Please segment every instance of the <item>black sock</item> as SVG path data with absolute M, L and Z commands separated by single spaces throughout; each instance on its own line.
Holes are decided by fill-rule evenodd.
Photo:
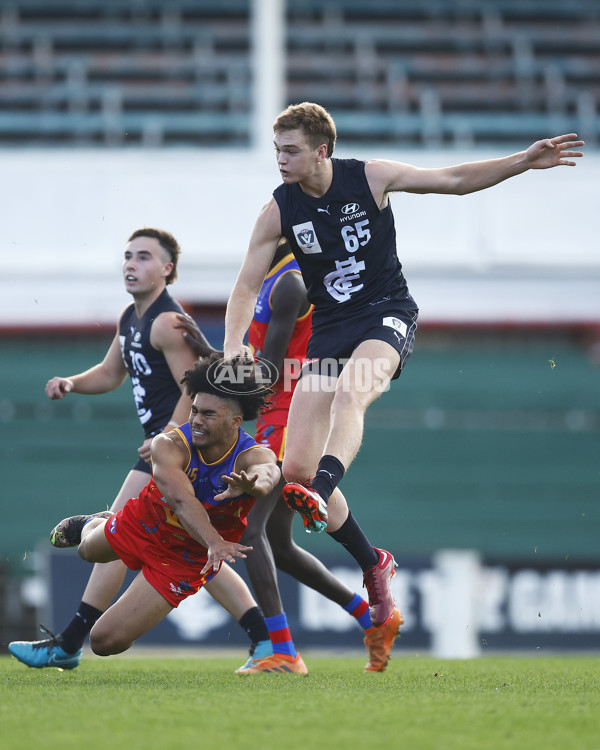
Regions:
M 93 626 L 104 612 L 82 601 L 74 617 L 67 627 L 61 632 L 62 642 L 62 648 L 68 653 L 75 653 L 81 648 L 85 639 L 91 630 Z
M 342 526 L 336 532 L 327 532 L 332 538 L 346 548 L 355 559 L 363 571 L 375 564 L 379 561 L 379 556 L 350 512 L 349 511 L 348 517 Z
M 269 635 L 267 627 L 265 623 L 264 616 L 260 608 L 257 606 L 246 611 L 239 621 L 240 626 L 247 634 L 250 639 L 252 646 L 260 641 L 269 640 Z
M 343 477 L 345 469 L 341 462 L 335 457 L 331 455 L 325 455 L 320 459 L 315 477 L 311 481 L 311 486 L 326 502 L 335 488 L 339 483 Z

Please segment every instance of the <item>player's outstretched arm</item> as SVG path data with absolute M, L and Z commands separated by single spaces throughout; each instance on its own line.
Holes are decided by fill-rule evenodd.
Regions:
M 116 389 L 124 382 L 127 376 L 127 371 L 123 363 L 118 336 L 116 334 L 102 362 L 81 373 L 66 377 L 53 377 L 46 384 L 45 391 L 48 397 L 54 400 L 64 398 L 68 393 L 93 394 L 102 394 Z
M 531 169 L 545 169 L 557 166 L 576 166 L 577 162 L 573 160 L 582 157 L 584 152 L 572 149 L 578 149 L 584 145 L 584 140 L 577 140 L 577 134 L 572 133 L 538 141 L 527 149 L 526 154 Z
M 225 491 L 215 496 L 215 500 L 220 501 L 229 498 L 237 497 L 243 494 L 249 494 L 258 497 L 262 497 L 270 493 L 277 484 L 281 475 L 280 469 L 276 462 L 276 456 L 270 449 L 263 446 L 257 446 L 240 454 L 236 461 L 235 469 L 228 475 L 223 475 L 223 480 L 228 486 Z
M 212 525 L 205 509 L 196 497 L 189 479 L 185 473 L 184 467 L 187 463 L 187 453 L 178 435 L 173 432 L 156 435 L 152 444 L 152 460 L 154 481 L 168 504 L 175 512 L 181 524 L 197 542 L 208 549 L 207 562 L 201 572 L 203 574 L 218 566 L 223 560 L 234 564 L 236 558 L 244 558 L 251 547 L 224 540 Z
M 281 233 L 281 223 L 279 209 L 275 200 L 272 198 L 261 210 L 254 227 L 247 252 L 227 304 L 225 323 L 224 355 L 227 360 L 239 357 L 252 359 L 252 353 L 244 344 L 244 338 L 253 316 L 257 296 L 272 261 Z
M 460 164 L 441 168 L 419 168 L 409 164 L 384 160 L 374 160 L 366 164 L 366 174 L 374 196 L 380 206 L 385 203 L 387 193 L 397 191 L 424 194 L 430 193 L 464 195 L 491 187 L 505 180 L 533 169 L 545 169 L 557 166 L 576 166 L 574 159 L 582 158 L 583 152 L 578 149 L 585 144 L 575 134 L 566 134 L 537 141 L 526 150 L 504 157 Z

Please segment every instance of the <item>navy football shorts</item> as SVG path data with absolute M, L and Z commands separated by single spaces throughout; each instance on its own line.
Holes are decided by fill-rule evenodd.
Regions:
M 151 465 L 141 458 L 140 457 L 132 468 L 132 470 L 140 471 L 146 473 L 151 476 L 152 470 Z
M 345 318 L 332 321 L 315 322 L 313 317 L 313 329 L 308 345 L 305 363 L 300 374 L 314 373 L 338 377 L 347 361 L 360 343 L 369 340 L 379 340 L 387 342 L 400 353 L 400 363 L 393 379 L 398 378 L 413 350 L 419 309 L 413 304 L 401 304 L 407 300 L 383 300 Z

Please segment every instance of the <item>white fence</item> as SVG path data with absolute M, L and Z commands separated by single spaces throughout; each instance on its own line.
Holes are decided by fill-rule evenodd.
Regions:
M 179 279 L 172 291 L 183 303 L 225 303 L 242 259 L 256 215 L 280 181 L 274 161 L 262 151 L 244 150 L 102 151 L 26 150 L 1 153 L 3 179 L 0 184 L 2 285 L 1 326 L 113 323 L 128 298 L 122 287 L 120 270 L 123 248 L 130 233 L 141 226 L 156 226 L 173 231 L 183 248 Z M 600 318 L 600 261 L 597 214 L 600 195 L 600 155 L 591 151 L 577 167 L 531 172 L 483 192 L 465 197 L 398 195 L 392 197 L 398 236 L 398 251 L 412 292 L 421 307 L 422 322 L 597 322 Z M 500 155 L 487 152 L 383 152 L 366 148 L 350 155 L 365 158 L 383 156 L 424 166 L 437 166 Z M 350 156 L 339 146 L 338 156 Z

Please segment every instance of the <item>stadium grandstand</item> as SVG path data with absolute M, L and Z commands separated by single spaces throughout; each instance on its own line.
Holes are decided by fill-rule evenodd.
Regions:
M 291 0 L 285 4 L 285 100 L 317 99 L 335 115 L 342 141 L 389 142 L 431 146 L 522 143 L 533 139 L 550 124 L 559 131 L 574 123 L 588 143 L 597 143 L 600 133 L 598 110 L 600 99 L 600 3 L 593 0 Z M 252 131 L 253 72 L 252 2 L 242 0 L 5 0 L 0 9 L 0 145 L 249 145 Z

